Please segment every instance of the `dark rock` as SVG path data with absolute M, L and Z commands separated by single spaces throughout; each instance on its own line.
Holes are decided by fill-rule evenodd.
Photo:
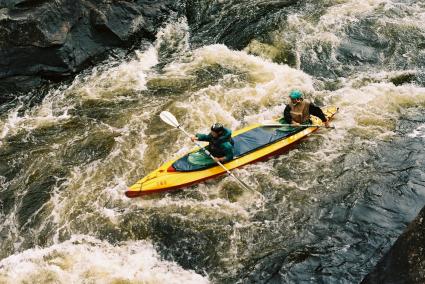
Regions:
M 55 80 L 60 80 L 75 73 L 97 61 L 100 55 L 114 48 L 121 47 L 126 48 L 143 38 L 153 40 L 158 29 L 170 16 L 179 14 L 183 8 L 173 0 L 153 1 L 146 0 L 124 1 L 86 0 L 59 0 L 53 1 L 31 0 L 0 0 L 0 91 L 5 92 L 24 91 L 42 83 L 42 79 Z M 24 77 L 26 83 L 21 84 Z
M 217 43 L 223 43 L 235 49 L 243 49 L 252 39 L 261 37 L 277 27 L 287 15 L 291 7 L 296 6 L 303 1 L 299 0 L 268 0 L 259 2 L 249 2 L 240 0 L 234 1 L 216 1 L 188 0 L 186 13 L 192 33 L 192 40 L 195 45 L 199 45 Z
M 396 76 L 390 79 L 390 80 L 394 85 L 398 86 L 403 84 L 410 83 L 416 80 L 416 78 L 415 74 L 409 73 L 405 73 L 407 74 L 402 74 L 398 76 Z
M 413 222 L 410 224 L 406 230 L 398 239 L 386 255 L 380 260 L 375 268 L 371 273 L 367 275 L 361 283 L 365 284 L 380 283 L 407 283 L 411 284 L 418 283 L 425 283 L 425 206 Z

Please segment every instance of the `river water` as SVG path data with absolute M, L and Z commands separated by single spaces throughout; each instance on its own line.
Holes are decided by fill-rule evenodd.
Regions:
M 200 5 L 200 10 L 220 4 L 223 9 L 210 15 L 210 25 L 192 25 L 193 18 L 178 17 L 162 28 L 155 43 L 143 46 L 129 55 L 118 54 L 77 76 L 72 82 L 55 87 L 44 93 L 31 93 L 0 107 L 0 283 L 246 283 L 358 283 L 374 266 L 425 203 L 425 90 L 424 86 L 425 6 L 421 1 L 368 0 L 306 1 L 291 8 L 261 9 L 268 1 L 252 1 L 232 1 L 194 2 L 186 5 Z M 307 98 L 319 105 L 337 105 L 340 109 L 333 122 L 334 130 L 321 129 L 286 154 L 236 170 L 235 174 L 263 195 L 264 199 L 242 189 L 229 177 L 218 178 L 183 190 L 130 200 L 123 195 L 127 187 L 167 160 L 175 157 L 193 147 L 187 137 L 160 121 L 158 114 L 165 109 L 172 112 L 189 132 L 205 132 L 213 122 L 219 121 L 234 129 L 278 116 L 284 109 L 288 92 L 294 88 L 303 89 Z M 238 51 L 214 42 L 237 40 L 223 35 L 232 23 L 245 34 Z M 239 10 L 249 12 L 246 17 L 258 16 L 255 24 L 245 24 L 243 12 L 233 22 L 224 18 Z

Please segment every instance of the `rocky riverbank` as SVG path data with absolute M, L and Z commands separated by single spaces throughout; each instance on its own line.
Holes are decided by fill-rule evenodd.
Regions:
M 402 235 L 398 239 L 393 246 L 378 263 L 374 270 L 369 274 L 365 278 L 362 282 L 363 284 L 384 283 L 425 283 L 425 209 L 424 207 L 416 218 L 408 227 Z
M 144 40 L 153 41 L 159 27 L 172 16 L 182 12 L 183 6 L 172 0 L 156 1 L 139 0 L 135 1 L 58 0 L 50 1 L 9 0 L 0 0 L 0 71 L 0 92 L 4 93 L 29 90 L 40 85 L 46 81 L 59 81 L 78 72 L 84 68 L 93 65 L 108 51 L 116 47 L 130 48 L 132 44 Z

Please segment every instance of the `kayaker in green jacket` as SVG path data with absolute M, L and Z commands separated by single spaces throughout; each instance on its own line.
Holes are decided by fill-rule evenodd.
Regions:
M 232 131 L 226 128 L 220 123 L 214 123 L 211 128 L 211 132 L 208 134 L 199 134 L 199 133 L 192 137 L 192 141 L 206 141 L 210 143 L 206 148 L 214 157 L 214 161 L 218 161 L 224 163 L 228 162 L 232 160 L 234 156 L 234 152 L 233 141 L 231 137 Z
M 321 109 L 312 103 L 308 101 L 303 99 L 302 93 L 298 90 L 292 90 L 289 95 L 290 99 L 290 103 L 286 105 L 283 115 L 283 119 L 280 123 L 286 123 L 291 124 L 297 126 L 303 124 L 311 124 L 310 115 L 314 115 L 321 119 L 325 126 L 329 128 L 329 123 L 325 115 Z

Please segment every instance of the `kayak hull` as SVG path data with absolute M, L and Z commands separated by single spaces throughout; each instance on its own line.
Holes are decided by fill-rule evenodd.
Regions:
M 190 182 L 177 185 L 168 187 L 149 190 L 143 190 L 143 186 L 141 186 L 142 190 L 134 190 L 134 188 L 129 188 L 125 193 L 126 196 L 130 198 L 138 197 L 146 195 L 168 191 L 177 190 L 193 185 L 198 184 L 204 181 L 218 177 L 227 173 L 227 172 L 223 171 L 223 172 L 200 179 L 196 180 Z M 275 151 L 265 156 L 256 159 L 247 164 L 249 164 L 261 161 L 264 161 L 273 157 L 281 154 L 288 151 L 296 146 L 300 141 L 297 141 L 293 143 Z M 190 173 L 185 174 L 191 174 Z
M 226 174 L 226 171 L 218 165 L 207 169 L 187 172 L 170 171 L 171 166 L 177 159 L 165 163 L 161 166 L 128 188 L 125 193 L 127 197 L 132 198 L 165 191 L 180 189 L 186 187 Z M 235 159 L 225 164 L 226 168 L 230 170 L 249 164 L 270 158 L 270 157 L 278 155 L 291 149 L 301 140 L 318 129 L 318 127 L 307 127 L 299 132 L 243 156 Z M 328 107 L 324 111 L 329 119 L 339 110 L 335 107 Z M 238 135 L 262 125 L 256 124 L 234 132 L 234 136 Z M 318 118 L 312 117 L 314 125 L 320 125 L 321 121 Z M 191 152 L 198 150 L 199 149 L 195 149 Z

